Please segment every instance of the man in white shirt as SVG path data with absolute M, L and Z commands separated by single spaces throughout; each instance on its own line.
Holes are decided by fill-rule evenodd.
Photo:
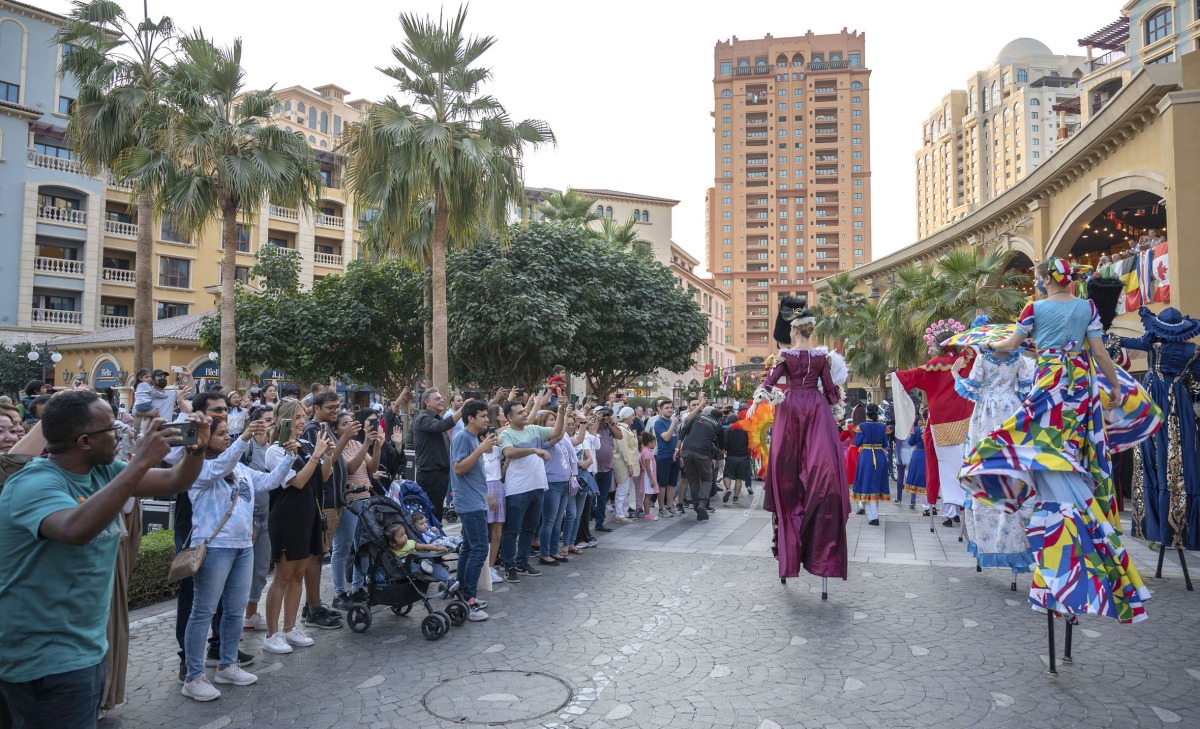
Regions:
M 520 582 L 519 572 L 533 577 L 542 573 L 529 563 L 533 538 L 541 512 L 543 495 L 548 487 L 544 464 L 551 457 L 547 450 L 563 438 L 568 403 L 564 397 L 559 404 L 559 415 L 553 428 L 528 424 L 529 415 L 524 405 L 515 400 L 506 402 L 504 412 L 510 426 L 500 434 L 499 445 L 508 465 L 505 475 L 505 525 L 502 537 L 501 552 L 505 581 Z

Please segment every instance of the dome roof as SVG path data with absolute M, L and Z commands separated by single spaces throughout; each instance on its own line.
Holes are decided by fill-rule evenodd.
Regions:
M 1034 55 L 1054 55 L 1053 51 L 1047 47 L 1044 43 L 1032 38 L 1017 38 L 1005 45 L 1001 50 L 997 58 L 998 61 L 1017 58 Z

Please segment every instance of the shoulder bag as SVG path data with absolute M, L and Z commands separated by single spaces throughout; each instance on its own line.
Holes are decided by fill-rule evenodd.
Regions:
M 230 506 L 223 518 L 211 536 L 202 543 L 194 547 L 186 548 L 176 555 L 171 564 L 168 575 L 168 581 L 173 583 L 194 576 L 202 565 L 206 556 L 207 545 L 219 533 L 230 517 L 237 501 L 237 491 L 235 488 L 232 495 Z M 180 495 L 186 498 L 187 493 Z

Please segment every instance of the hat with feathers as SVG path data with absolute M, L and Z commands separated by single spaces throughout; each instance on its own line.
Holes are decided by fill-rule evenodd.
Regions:
M 815 322 L 815 318 L 807 307 L 806 299 L 795 297 L 786 297 L 781 300 L 773 332 L 773 337 L 775 341 L 785 346 L 791 343 L 791 327 L 806 323 Z

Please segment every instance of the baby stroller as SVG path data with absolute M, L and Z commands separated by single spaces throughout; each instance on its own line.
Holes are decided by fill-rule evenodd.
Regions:
M 412 566 L 423 560 L 439 559 L 441 555 L 412 553 L 400 558 L 392 552 L 385 533 L 388 526 L 397 523 L 403 524 L 409 539 L 417 540 L 417 532 L 406 508 L 387 497 L 375 496 L 347 504 L 359 519 L 355 540 L 354 562 L 366 577 L 367 601 L 348 608 L 346 621 L 353 632 L 362 633 L 368 630 L 372 621 L 371 606 L 382 605 L 390 607 L 395 615 L 407 615 L 415 603 L 420 602 L 428 613 L 421 623 L 422 634 L 429 640 L 436 640 L 448 633 L 451 625 L 460 626 L 467 620 L 469 608 L 459 595 L 446 606 L 444 612 L 436 610 L 430 601 L 432 580 L 419 570 L 414 571 Z
M 457 556 L 461 544 L 461 537 L 449 537 L 442 527 L 441 523 L 435 516 L 432 503 L 425 491 L 416 482 L 405 480 L 398 480 L 393 482 L 388 490 L 388 496 L 394 501 L 402 505 L 410 514 L 418 511 L 424 515 L 434 542 L 440 544 L 451 547 Z M 452 522 L 457 519 L 457 514 L 451 520 L 449 513 L 444 511 L 447 520 Z

